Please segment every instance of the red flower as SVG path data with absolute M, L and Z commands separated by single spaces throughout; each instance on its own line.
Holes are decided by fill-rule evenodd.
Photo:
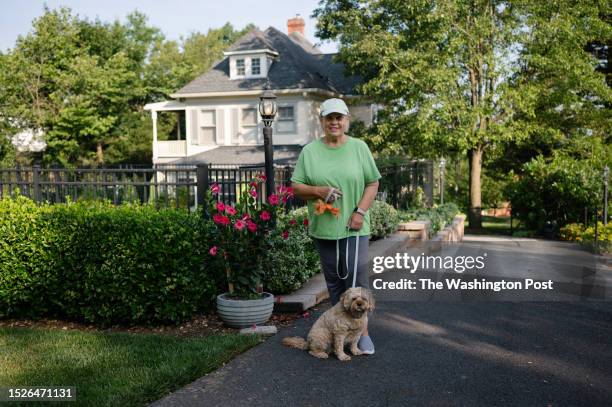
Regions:
M 293 198 L 294 196 L 293 188 L 282 185 L 280 185 L 277 189 L 279 195 L 285 196 L 288 198 Z M 283 200 L 286 201 L 286 199 Z
M 216 204 L 216 208 L 218 212 L 223 212 L 225 209 L 225 204 L 222 202 L 217 202 Z
M 274 206 L 279 204 L 279 196 L 275 194 L 271 194 L 268 198 L 268 200 L 269 204 Z
M 306 226 L 310 225 L 309 224 L 309 220 L 305 218 L 303 221 L 303 225 Z
M 267 179 L 266 175 L 262 174 L 259 174 L 255 177 L 261 180 L 262 181 L 266 181 Z
M 230 217 L 224 216 L 222 214 L 221 219 L 221 224 L 223 224 L 225 226 L 229 225 L 231 222 L 229 218 Z
M 253 233 L 257 230 L 257 225 L 250 219 L 246 221 L 246 226 L 249 231 Z
M 226 206 L 225 209 L 226 213 L 227 213 L 232 216 L 237 214 L 236 209 L 231 206 Z
M 267 221 L 271 219 L 271 217 L 270 213 L 266 211 L 262 211 L 260 215 L 260 217 L 263 221 Z
M 291 225 L 296 225 L 297 223 L 298 222 L 294 219 L 292 219 L 288 222 L 290 226 Z
M 257 198 L 257 196 L 258 194 L 256 189 L 254 188 L 250 190 L 249 193 L 252 197 Z
M 283 239 L 287 240 L 289 236 L 289 232 L 286 230 L 285 229 L 282 233 L 282 235 Z
M 224 216 L 220 214 L 216 213 L 218 214 L 213 215 L 213 220 L 215 224 L 222 224 Z
M 251 218 L 249 214 L 247 213 L 243 214 L 243 215 L 241 219 L 244 221 L 250 220 Z
M 237 220 L 236 220 L 234 224 L 234 228 L 240 231 L 243 230 L 246 225 L 245 222 L 239 219 Z
M 220 187 L 217 183 L 213 183 L 210 187 L 210 189 L 213 195 L 218 194 L 220 191 Z
M 218 250 L 217 246 L 214 246 L 210 248 L 209 252 L 211 256 L 216 256 L 218 251 Z
M 258 183 L 255 181 L 253 181 L 249 183 L 250 187 L 255 188 L 257 187 Z

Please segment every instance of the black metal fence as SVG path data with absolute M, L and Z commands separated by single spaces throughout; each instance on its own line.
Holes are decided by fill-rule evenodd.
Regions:
M 70 169 L 62 168 L 42 168 L 38 166 L 8 169 L 0 169 L 0 198 L 19 194 L 29 197 L 37 202 L 63 203 L 70 201 L 98 199 L 109 200 L 115 204 L 130 202 L 150 203 L 160 207 L 171 207 L 195 210 L 203 200 L 205 192 L 212 183 L 220 185 L 220 199 L 226 203 L 235 203 L 240 194 L 249 188 L 249 183 L 258 175 L 264 173 L 264 166 L 207 165 L 194 166 L 173 166 L 163 165 L 146 168 L 131 167 L 123 168 Z M 431 203 L 433 198 L 433 167 L 431 161 L 412 161 L 407 163 L 379 167 L 382 177 L 379 190 L 389 203 L 397 207 L 402 206 L 419 185 Z M 289 166 L 275 168 L 275 185 L 289 186 L 293 168 Z M 257 198 L 259 202 L 268 194 L 263 183 Z M 287 204 L 291 207 L 302 206 L 302 202 L 296 198 Z
M 379 166 L 379 170 L 382 176 L 379 187 L 379 193 L 386 196 L 385 200 L 396 208 L 407 208 L 418 187 L 422 189 L 427 203 L 431 205 L 433 201 L 434 178 L 433 169 L 433 162 L 429 160 L 414 160 L 408 162 L 390 165 Z

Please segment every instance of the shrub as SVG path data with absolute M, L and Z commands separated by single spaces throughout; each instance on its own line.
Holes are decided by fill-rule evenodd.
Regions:
M 410 196 L 409 205 L 410 208 L 419 209 L 423 209 L 427 208 L 427 199 L 424 191 L 419 185 L 412 193 Z
M 399 218 L 397 210 L 387 203 L 381 201 L 375 200 L 372 205 L 369 211 L 370 215 L 371 238 L 374 239 L 383 238 L 396 231 L 399 222 Z
M 559 232 L 559 236 L 561 240 L 570 241 L 575 241 L 579 239 L 584 231 L 584 225 L 577 223 L 572 223 L 560 228 Z
M 447 203 L 442 205 L 437 206 L 427 209 L 420 209 L 401 211 L 399 216 L 402 221 L 425 220 L 429 221 L 431 225 L 430 227 L 429 234 L 431 235 L 436 233 L 452 222 L 454 218 L 459 212 L 458 206 L 454 203 Z
M 223 275 L 216 266 L 204 261 L 210 225 L 201 221 L 199 215 L 168 209 L 158 211 L 149 206 L 127 205 L 116 207 L 104 202 L 82 202 L 63 205 L 37 205 L 26 198 L 20 197 L 14 200 L 4 199 L 0 201 L 0 317 L 55 317 L 75 319 L 90 323 L 115 324 L 178 322 L 189 318 L 197 311 L 211 306 L 216 295 L 223 289 Z
M 582 217 L 585 207 L 590 208 L 598 207 L 601 199 L 600 187 L 601 181 L 601 173 L 594 162 L 587 160 L 579 160 L 562 154 L 558 154 L 548 161 L 541 156 L 532 160 L 523 166 L 524 174 L 514 182 L 508 184 L 508 194 L 512 204 L 513 212 L 528 229 L 542 230 L 547 222 L 555 222 L 559 225 L 563 226 Z
M 307 211 L 299 209 L 286 216 L 279 218 L 279 229 L 287 232 L 285 240 L 282 234 L 275 233 L 271 238 L 271 248 L 267 255 L 265 262 L 266 266 L 264 270 L 264 287 L 269 291 L 275 294 L 287 294 L 297 289 L 311 277 L 320 271 L 319 257 L 313 242 L 308 235 L 307 226 L 303 223 L 307 218 Z

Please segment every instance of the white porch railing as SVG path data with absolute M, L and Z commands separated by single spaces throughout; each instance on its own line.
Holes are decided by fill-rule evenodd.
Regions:
M 187 144 L 185 140 L 172 140 L 168 141 L 157 141 L 157 152 L 158 157 L 181 157 L 186 156 L 187 152 Z

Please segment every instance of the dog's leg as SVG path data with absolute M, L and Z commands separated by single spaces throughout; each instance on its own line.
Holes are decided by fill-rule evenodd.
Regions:
M 340 361 L 350 361 L 351 357 L 344 352 L 344 346 L 346 335 L 342 334 L 338 334 L 334 335 L 334 351 Z
M 358 347 L 358 343 L 360 336 L 360 334 L 356 334 L 351 337 L 350 350 L 352 354 L 356 356 L 361 355 L 363 355 L 363 353 Z

